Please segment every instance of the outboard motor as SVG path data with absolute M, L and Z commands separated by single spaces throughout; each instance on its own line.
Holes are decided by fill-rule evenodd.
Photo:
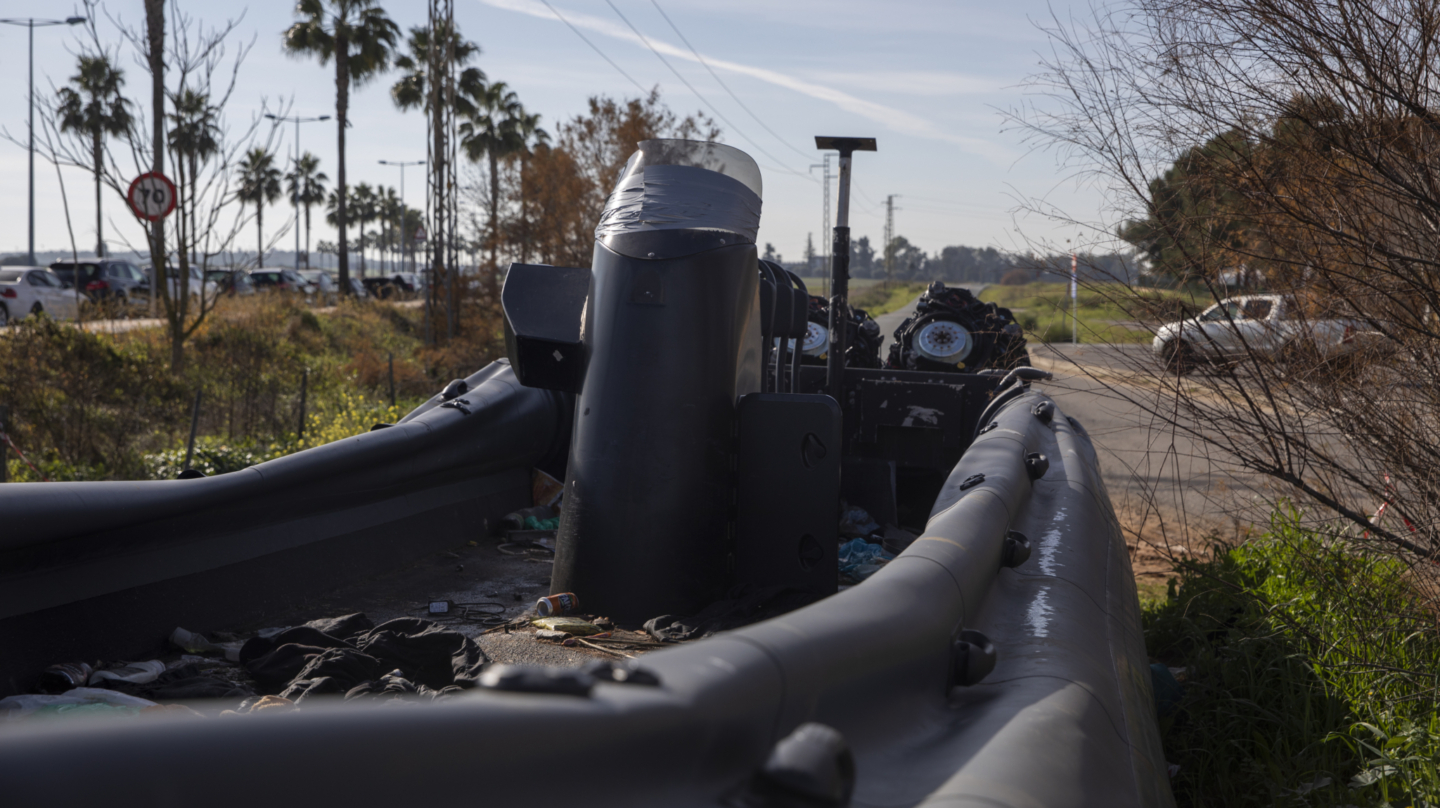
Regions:
M 689 614 L 723 594 L 733 568 L 730 532 L 734 514 L 734 435 L 739 397 L 762 390 L 762 348 L 756 239 L 762 191 L 759 168 L 745 153 L 719 143 L 650 139 L 630 158 L 600 217 L 591 270 L 511 264 L 503 292 L 508 352 L 522 384 L 578 393 L 551 591 L 575 591 L 587 611 L 631 622 L 667 613 Z

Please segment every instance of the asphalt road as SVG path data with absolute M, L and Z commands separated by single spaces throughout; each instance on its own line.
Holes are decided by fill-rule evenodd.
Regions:
M 1053 345 L 1031 345 L 1032 364 L 1055 374 L 1055 379 L 1036 385 L 1053 397 L 1063 412 L 1079 420 L 1091 436 L 1099 454 L 1103 479 L 1123 524 L 1159 544 L 1183 544 L 1186 538 L 1201 539 L 1212 530 L 1226 537 L 1266 519 L 1274 496 L 1265 478 L 1230 466 L 1218 452 L 1167 427 L 1163 393 L 1142 381 L 1147 375 L 1153 384 L 1156 368 L 1148 345 Z
M 1100 456 L 1103 478 L 1123 524 L 1157 544 L 1181 546 L 1189 538 L 1202 540 L 1208 532 L 1229 536 L 1237 529 L 1266 518 L 1273 498 L 1264 479 L 1228 466 L 1201 441 L 1197 442 L 1166 427 L 1160 393 L 1135 377 L 1154 376 L 1156 369 L 1149 345 L 1031 344 L 1032 363 L 1055 374 L 1055 379 L 1037 386 L 1053 396 L 1063 412 L 1078 419 L 1090 434 Z M 885 338 L 880 356 L 886 357 L 894 330 L 915 311 L 917 301 L 876 319 Z M 985 287 L 978 285 L 967 287 L 976 295 Z

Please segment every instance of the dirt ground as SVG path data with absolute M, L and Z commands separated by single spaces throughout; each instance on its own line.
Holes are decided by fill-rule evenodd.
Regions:
M 1257 532 L 1253 525 L 1238 518 L 1223 519 L 1191 515 L 1182 520 L 1174 514 L 1160 514 L 1152 510 L 1116 502 L 1116 514 L 1126 541 L 1131 563 L 1142 602 L 1164 599 L 1168 580 L 1174 576 L 1176 563 L 1184 559 L 1209 557 L 1217 544 L 1228 547 L 1244 542 Z
M 397 617 L 410 616 L 435 620 L 476 640 L 488 657 L 499 663 L 579 667 L 597 659 L 618 660 L 642 655 L 662 646 L 642 631 L 611 628 L 611 637 L 581 638 L 562 645 L 562 640 L 541 638 L 528 622 L 535 617 L 535 601 L 548 593 L 553 557 L 539 549 L 521 553 L 490 538 L 443 551 L 385 573 L 332 590 L 289 611 L 271 615 L 264 623 L 228 626 L 222 635 L 245 639 L 263 628 L 298 625 L 310 620 L 361 612 L 377 624 Z M 1163 599 L 1177 559 L 1207 555 L 1216 540 L 1226 544 L 1244 539 L 1246 530 L 1238 524 L 1192 518 L 1180 529 L 1175 518 L 1161 520 L 1155 513 L 1121 505 L 1117 510 L 1142 601 Z M 445 599 L 456 604 L 454 616 L 429 615 L 428 603 Z M 606 625 L 605 616 L 585 613 L 579 615 Z
M 265 623 L 229 627 L 222 633 L 244 639 L 267 627 L 298 625 L 310 620 L 361 612 L 376 624 L 402 616 L 419 617 L 439 622 L 474 639 L 489 658 L 498 663 L 579 667 L 598 659 L 616 660 L 641 655 L 660 646 L 643 632 L 612 628 L 609 637 L 583 638 L 564 644 L 560 639 L 542 639 L 530 624 L 537 599 L 548 594 L 553 556 L 539 549 L 524 551 L 489 538 L 440 552 L 394 570 L 332 590 L 288 612 L 271 615 Z M 443 600 L 456 604 L 453 616 L 430 615 L 429 602 Z M 604 616 L 583 613 L 578 615 L 604 624 Z

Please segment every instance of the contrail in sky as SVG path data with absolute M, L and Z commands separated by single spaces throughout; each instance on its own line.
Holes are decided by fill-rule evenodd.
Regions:
M 997 162 L 1007 162 L 1010 156 L 1005 149 L 982 139 L 962 136 L 947 132 L 925 118 L 887 106 L 866 100 L 836 89 L 772 70 L 703 55 L 704 60 L 713 68 L 743 75 L 831 103 L 844 110 L 905 134 L 952 143 L 978 155 Z M 644 48 L 645 44 L 637 35 L 622 26 L 594 16 L 564 9 L 564 19 L 573 25 Z M 492 7 L 558 22 L 557 17 L 538 0 L 479 0 Z M 696 63 L 700 62 L 694 53 L 655 37 L 648 37 L 650 46 L 666 55 Z

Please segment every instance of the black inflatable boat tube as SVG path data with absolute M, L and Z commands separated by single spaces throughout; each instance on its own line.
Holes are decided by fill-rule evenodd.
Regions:
M 0 486 L 0 672 L 0 694 L 20 693 L 39 670 L 58 660 L 135 657 L 149 652 L 178 625 L 202 631 L 260 616 L 278 606 L 484 534 L 486 521 L 530 504 L 531 467 L 564 452 L 571 418 L 571 396 L 519 386 L 506 363 L 494 363 L 471 377 L 460 407 L 440 406 L 439 397 L 396 426 L 368 432 L 228 474 L 190 480 L 13 484 Z
M 199 794 L 213 806 L 340 804 L 359 807 L 451 803 L 649 806 L 734 805 L 774 744 L 804 722 L 824 722 L 844 734 L 857 758 L 854 805 L 1083 806 L 1170 806 L 1128 557 L 1086 438 L 1059 415 L 1044 423 L 1030 412 L 1044 396 L 1027 392 L 996 412 L 999 427 L 979 437 L 948 481 L 923 537 L 869 580 L 809 607 L 748 628 L 645 656 L 636 663 L 658 675 L 660 686 L 601 683 L 588 697 L 472 692 L 447 703 L 406 708 L 319 704 L 292 715 L 224 720 L 165 720 L 10 727 L 0 733 L 0 780 L 16 805 L 110 803 L 189 806 Z M 999 663 L 983 681 L 968 687 L 951 687 L 951 643 L 962 628 L 982 631 L 998 650 Z M 1008 529 L 1026 531 L 1035 551 L 1015 570 L 998 563 Z M 1025 472 L 1024 455 L 1036 450 L 1050 457 L 1049 473 L 1033 483 Z M 215 787 L 228 773 L 254 773 L 253 788 Z M 69 776 L 75 761 L 84 761 L 86 777 Z

